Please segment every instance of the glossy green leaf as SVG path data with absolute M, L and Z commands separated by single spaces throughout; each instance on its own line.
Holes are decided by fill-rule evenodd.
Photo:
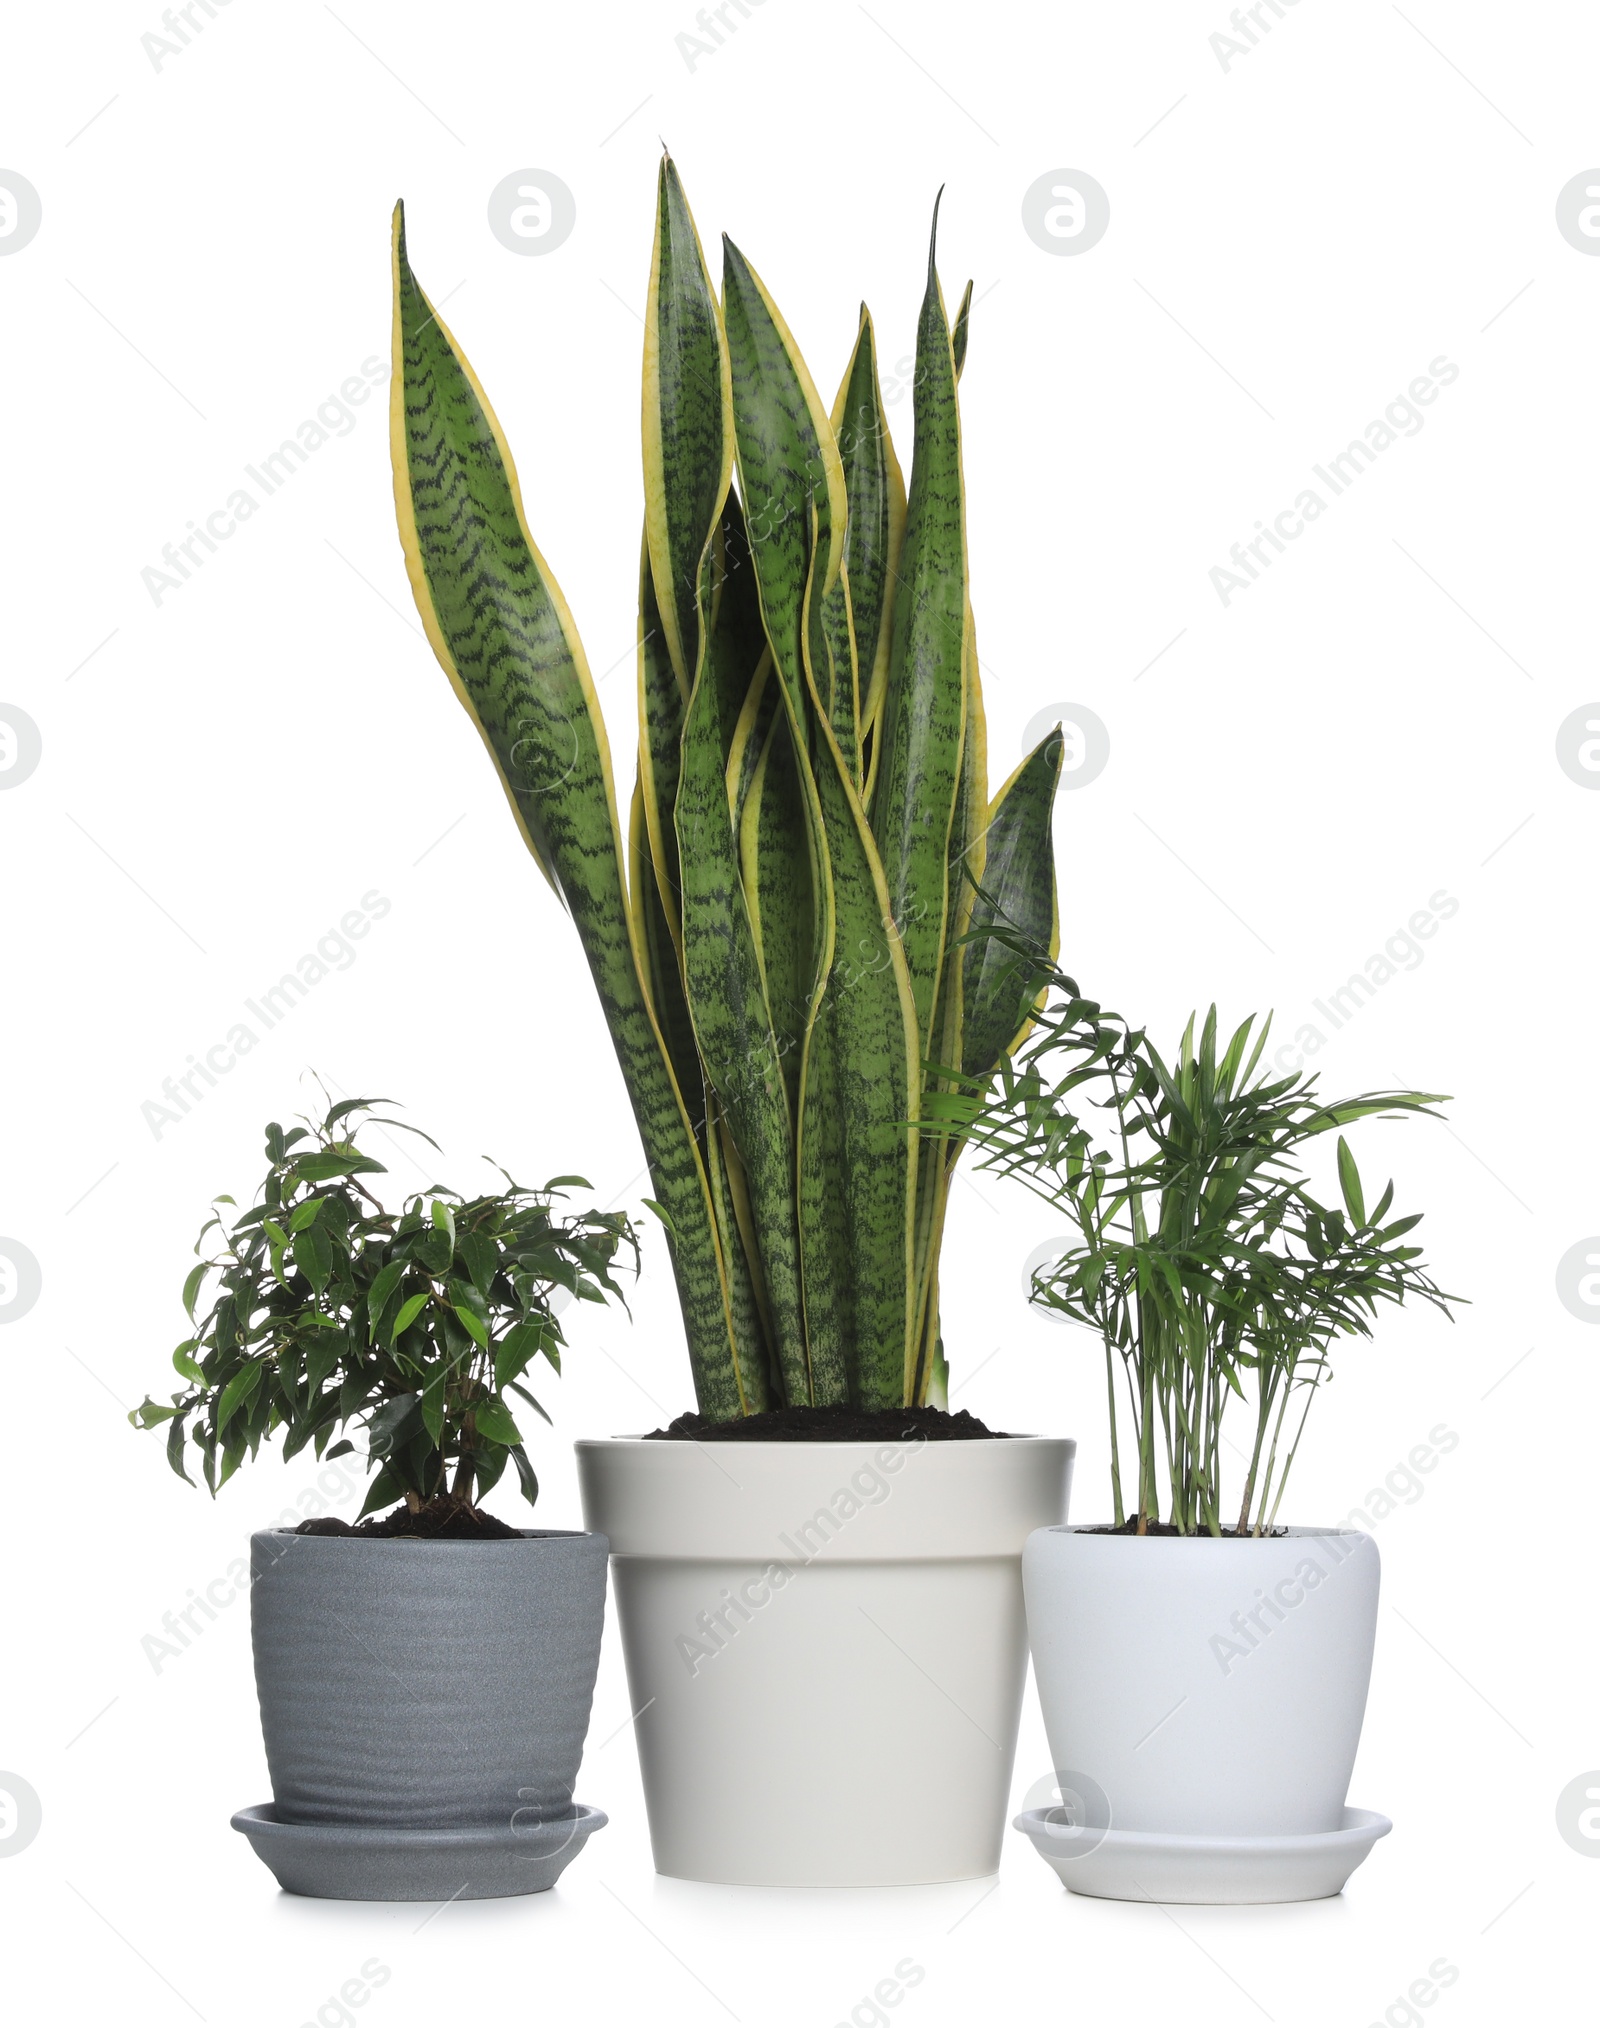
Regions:
M 492 1398 L 478 1400 L 474 1407 L 474 1417 L 478 1431 L 492 1442 L 508 1445 L 518 1445 L 523 1441 L 512 1414 L 502 1401 Z
M 538 1480 L 522 1446 L 518 1444 L 510 1447 L 510 1455 L 517 1471 L 522 1493 L 531 1506 L 537 1503 L 539 1492 Z
M 381 1456 L 404 1442 L 420 1425 L 420 1398 L 417 1393 L 408 1392 L 384 1401 L 371 1416 L 368 1426 L 368 1445 L 371 1452 Z
M 167 1457 L 170 1468 L 187 1483 L 193 1486 L 194 1482 L 184 1467 L 185 1422 L 180 1418 L 173 1421 L 169 1429 L 167 1444 Z
M 384 1166 L 372 1158 L 350 1152 L 331 1150 L 303 1156 L 295 1165 L 296 1172 L 305 1182 L 321 1182 L 356 1174 L 386 1173 Z
M 432 1442 L 437 1446 L 441 1441 L 445 1430 L 444 1399 L 449 1379 L 449 1371 L 441 1369 L 422 1391 L 419 1400 L 421 1418 Z
M 206 1277 L 210 1270 L 210 1263 L 202 1261 L 189 1273 L 184 1285 L 182 1299 L 184 1307 L 192 1320 L 195 1314 L 195 1304 Z
M 452 1305 L 453 1312 L 476 1343 L 481 1347 L 486 1349 L 488 1344 L 488 1334 L 484 1321 L 471 1307 L 464 1303 L 458 1302 Z
M 469 1232 L 459 1236 L 456 1255 L 467 1268 L 471 1285 L 480 1295 L 487 1296 L 500 1263 L 499 1249 L 491 1240 L 480 1234 Z
M 293 1236 L 291 1247 L 296 1266 L 306 1277 L 319 1295 L 326 1287 L 332 1270 L 334 1249 L 328 1234 L 318 1225 L 311 1225 Z
M 397 1313 L 389 1332 L 389 1339 L 392 1344 L 412 1325 L 430 1301 L 430 1294 L 425 1291 L 407 1298 Z
M 498 1391 L 503 1391 L 510 1381 L 516 1379 L 544 1347 L 546 1328 L 542 1322 L 524 1322 L 513 1326 L 503 1337 L 495 1348 L 494 1385 Z
M 172 1355 L 172 1363 L 175 1370 L 181 1375 L 203 1385 L 205 1384 L 205 1375 L 203 1369 L 193 1356 L 193 1349 L 199 1341 L 191 1340 L 177 1348 Z
M 375 1329 L 386 1305 L 400 1284 L 405 1272 L 405 1264 L 401 1262 L 391 1262 L 382 1268 L 374 1278 L 367 1296 L 367 1313 L 369 1325 Z
M 260 1386 L 266 1363 L 264 1359 L 258 1358 L 244 1366 L 231 1378 L 223 1389 L 217 1407 L 217 1429 L 219 1434 L 225 1430 L 239 1409 L 253 1397 Z

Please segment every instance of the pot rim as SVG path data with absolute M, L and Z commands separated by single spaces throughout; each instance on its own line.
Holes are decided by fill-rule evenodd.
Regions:
M 917 1432 L 906 1435 L 859 1439 L 713 1439 L 709 1443 L 694 1437 L 656 1438 L 641 1432 L 575 1439 L 574 1449 L 599 1449 L 616 1446 L 626 1449 L 649 1444 L 652 1450 L 727 1449 L 737 1453 L 782 1452 L 869 1451 L 910 1442 Z M 1076 1453 L 1077 1439 L 1036 1433 L 1017 1433 L 978 1438 L 922 1438 L 922 1444 L 931 1450 L 957 1452 L 1023 1444 L 1066 1444 Z
M 358 1542 L 367 1547 L 378 1546 L 451 1550 L 501 1548 L 514 1541 L 583 1541 L 604 1539 L 600 1531 L 581 1529 L 518 1529 L 514 1537 L 473 1538 L 442 1538 L 339 1535 L 302 1535 L 297 1528 L 271 1527 L 252 1531 L 251 1540 L 274 1541 L 279 1538 L 308 1543 L 314 1542 L 332 1544 Z
M 1172 1547 L 1220 1541 L 1259 1546 L 1281 1545 L 1288 1541 L 1337 1537 L 1371 1540 L 1370 1532 L 1338 1525 L 1282 1524 L 1283 1533 L 1241 1536 L 1230 1530 L 1216 1538 L 1205 1531 L 1177 1536 L 1163 1534 L 1140 1536 L 1119 1531 L 1113 1533 L 1110 1523 L 1074 1523 L 1048 1524 L 1036 1532 L 1040 1534 L 1089 1536 L 1108 1543 L 1120 1542 L 1167 1545 Z
M 982 1557 L 1017 1558 L 1031 1529 L 1064 1516 L 1077 1447 L 1071 1437 L 1018 1439 L 710 1443 L 634 1438 L 580 1440 L 575 1451 L 586 1517 L 609 1536 L 613 1555 L 663 1561 L 795 1561 L 825 1537 L 827 1563 L 962 1561 Z

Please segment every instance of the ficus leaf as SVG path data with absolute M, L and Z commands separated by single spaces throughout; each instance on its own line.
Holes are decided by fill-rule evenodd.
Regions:
M 200 1290 L 210 1269 L 210 1262 L 201 1262 L 190 1273 L 185 1281 L 182 1298 L 185 1309 L 192 1319 L 195 1314 L 195 1304 Z
M 489 1341 L 487 1328 L 482 1318 L 475 1310 L 465 1303 L 457 1302 L 452 1306 L 454 1313 L 480 1348 L 486 1349 Z
M 223 1388 L 217 1408 L 217 1429 L 220 1436 L 242 1404 L 254 1395 L 260 1385 L 266 1363 L 263 1358 L 256 1358 L 240 1369 Z
M 519 1443 L 510 1448 L 510 1454 L 517 1471 L 523 1495 L 531 1506 L 537 1503 L 539 1489 L 538 1482 L 523 1446 Z
M 513 1417 L 503 1401 L 494 1396 L 477 1400 L 473 1405 L 474 1421 L 479 1432 L 493 1442 L 510 1446 L 520 1444 L 522 1440 Z
M 404 1262 L 390 1262 L 381 1268 L 373 1280 L 367 1296 L 367 1314 L 370 1327 L 376 1327 L 386 1305 L 402 1280 L 405 1272 Z
M 319 1223 L 307 1227 L 295 1234 L 292 1241 L 292 1250 L 295 1263 L 319 1297 L 326 1288 L 332 1271 L 334 1250 L 329 1236 Z
M 300 1157 L 293 1166 L 295 1175 L 302 1181 L 318 1183 L 359 1174 L 381 1174 L 386 1172 L 382 1164 L 371 1158 L 348 1149 L 327 1149 Z
M 388 1334 L 388 1342 L 393 1345 L 415 1321 L 430 1301 L 430 1294 L 425 1291 L 407 1298 L 397 1313 Z
M 194 1482 L 184 1467 L 183 1459 L 185 1436 L 185 1421 L 180 1417 L 171 1423 L 167 1441 L 167 1456 L 170 1467 L 179 1477 L 192 1486 Z

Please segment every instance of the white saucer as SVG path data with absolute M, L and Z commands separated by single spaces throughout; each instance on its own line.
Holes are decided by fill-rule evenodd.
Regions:
M 1290 1836 L 1208 1836 L 1108 1830 L 1072 1825 L 1058 1807 L 1025 1810 L 1013 1821 L 1071 1892 L 1100 1898 L 1167 1903 L 1230 1904 L 1288 1902 L 1336 1896 L 1379 1839 L 1392 1830 L 1391 1820 L 1377 1813 L 1346 1807 L 1339 1830 Z

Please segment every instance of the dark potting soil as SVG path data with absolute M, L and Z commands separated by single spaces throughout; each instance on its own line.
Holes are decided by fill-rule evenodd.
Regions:
M 403 1504 L 383 1516 L 370 1516 L 353 1525 L 335 1517 L 321 1517 L 303 1522 L 294 1532 L 304 1535 L 352 1537 L 356 1539 L 412 1539 L 477 1541 L 521 1539 L 520 1531 L 486 1512 L 439 1497 L 414 1510 Z
M 679 1417 L 666 1427 L 648 1433 L 648 1439 L 702 1442 L 775 1441 L 794 1442 L 891 1442 L 912 1437 L 944 1441 L 990 1439 L 1008 1434 L 992 1430 L 966 1410 L 954 1413 L 928 1406 L 864 1410 L 841 1406 L 787 1407 L 717 1422 L 692 1411 Z
M 1262 1530 L 1260 1537 L 1253 1537 L 1247 1532 L 1242 1535 L 1232 1528 L 1225 1529 L 1220 1537 L 1215 1537 L 1203 1529 L 1192 1532 L 1190 1539 L 1223 1541 L 1280 1538 L 1287 1535 L 1288 1529 L 1284 1525 Z M 1091 1534 L 1136 1536 L 1140 1533 L 1136 1515 L 1119 1526 L 1105 1524 L 1080 1528 L 1077 1532 Z M 1174 1524 L 1166 1522 L 1147 1522 L 1144 1532 L 1146 1536 L 1177 1537 L 1183 1533 Z

